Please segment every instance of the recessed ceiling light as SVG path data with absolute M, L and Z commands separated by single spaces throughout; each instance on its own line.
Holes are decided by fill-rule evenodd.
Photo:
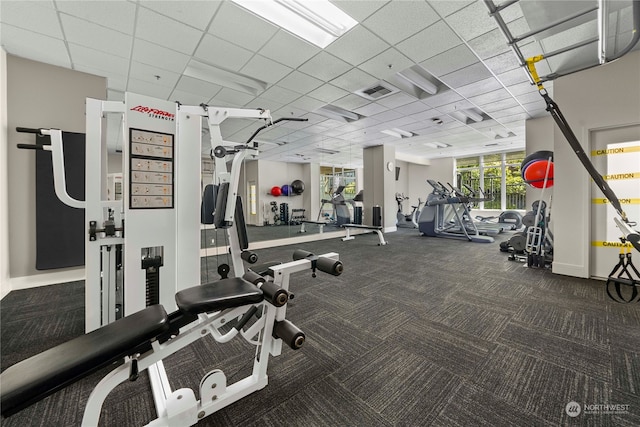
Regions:
M 450 145 L 445 143 L 437 142 L 426 142 L 422 145 L 424 145 L 431 148 L 446 148 L 452 146 Z
M 414 136 L 415 134 L 411 132 L 398 128 L 391 128 L 393 129 L 386 130 L 382 130 L 381 133 L 384 133 L 391 136 L 398 138 L 409 138 Z
M 231 0 L 235 3 L 259 16 L 308 41 L 320 47 L 324 48 L 355 26 L 358 22 L 327 0 Z

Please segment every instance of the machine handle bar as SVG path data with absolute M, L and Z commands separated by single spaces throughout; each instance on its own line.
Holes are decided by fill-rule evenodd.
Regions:
M 256 137 L 258 133 L 265 129 L 274 125 L 282 121 L 308 121 L 308 119 L 306 118 L 288 117 L 283 117 L 271 122 L 271 124 L 265 125 L 257 129 L 256 130 L 246 142 L 247 145 Z

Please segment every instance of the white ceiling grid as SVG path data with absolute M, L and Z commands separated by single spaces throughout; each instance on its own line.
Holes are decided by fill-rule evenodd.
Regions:
M 332 0 L 335 4 L 360 23 L 323 50 L 228 1 L 149 1 L 145 0 L 79 1 L 0 1 L 0 42 L 7 53 L 107 77 L 109 99 L 121 99 L 125 90 L 189 104 L 207 103 L 214 106 L 270 109 L 274 117 L 287 116 L 308 117 L 308 122 L 285 123 L 260 134 L 258 140 L 264 142 L 261 158 L 355 166 L 362 165 L 362 147 L 391 143 L 404 158 L 412 156 L 419 159 L 524 148 L 524 120 L 546 114 L 544 102 L 531 84 L 482 0 L 439 0 Z M 438 94 L 421 97 L 401 91 L 373 102 L 353 92 L 376 85 L 417 64 L 440 82 Z M 184 75 L 191 64 L 211 65 L 267 83 L 264 92 L 248 93 Z M 561 33 L 520 43 L 520 49 L 530 57 L 593 36 L 594 22 L 585 22 Z M 521 0 L 500 13 L 515 36 L 530 30 L 526 7 L 545 8 L 547 1 Z M 240 142 L 247 139 L 260 124 L 245 119 L 222 126 L 225 140 Z M 326 118 L 316 112 L 327 103 L 359 114 L 361 118 L 351 124 Z M 575 58 L 559 56 L 540 63 L 538 71 L 542 74 L 597 53 L 589 46 Z M 630 32 L 629 11 L 621 5 L 611 17 L 620 32 Z M 380 131 L 397 127 L 415 133 L 414 137 L 397 139 Z M 483 115 L 484 121 L 461 120 L 457 113 L 468 108 Z M 452 145 L 444 149 L 433 149 L 423 144 L 438 141 Z M 511 132 L 515 136 L 495 140 L 496 130 Z M 110 122 L 110 129 L 118 129 L 118 123 Z M 616 36 L 611 43 L 625 44 Z M 500 146 L 485 147 L 498 141 Z

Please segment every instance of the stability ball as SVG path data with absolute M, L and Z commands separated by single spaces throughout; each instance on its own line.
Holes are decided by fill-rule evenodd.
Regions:
M 273 196 L 277 197 L 282 195 L 282 191 L 280 187 L 276 186 L 275 186 L 271 188 L 270 194 Z
M 291 186 L 287 184 L 286 184 L 281 187 L 281 191 L 282 195 L 287 196 L 292 195 Z
M 553 162 L 549 162 L 548 160 L 538 160 L 529 164 L 524 171 L 524 181 L 528 184 L 536 188 L 547 188 L 553 186 L 554 172 L 554 167 Z M 548 167 L 548 172 L 547 181 L 545 187 L 545 175 L 547 172 Z
M 551 161 L 546 187 L 551 187 L 553 184 L 554 171 L 553 166 L 553 151 L 540 150 L 529 155 L 521 162 L 521 176 L 526 183 L 536 188 L 543 188 L 545 175 L 549 161 Z
M 300 180 L 295 180 L 291 183 L 291 187 L 293 194 L 298 195 L 302 194 L 304 192 L 305 188 L 304 182 Z

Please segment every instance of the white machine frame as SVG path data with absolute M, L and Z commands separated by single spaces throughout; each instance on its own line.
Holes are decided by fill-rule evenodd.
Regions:
M 152 350 L 136 358 L 139 371 L 157 369 L 161 369 L 163 378 L 167 378 L 162 363 L 163 359 L 201 338 L 210 335 L 219 343 L 226 343 L 239 334 L 235 327 L 223 335 L 219 330 L 229 322 L 241 316 L 253 306 L 259 306 L 263 315 L 247 329 L 239 333 L 245 340 L 256 347 L 252 374 L 228 386 L 222 370 L 214 369 L 203 376 L 199 386 L 199 401 L 192 389 L 184 388 L 173 391 L 167 384 L 162 394 L 158 394 L 154 385 L 154 399 L 158 417 L 147 426 L 170 426 L 181 427 L 195 424 L 201 419 L 221 409 L 266 386 L 268 382 L 267 367 L 270 356 L 280 356 L 282 349 L 282 340 L 272 336 L 274 322 L 286 319 L 286 306 L 276 307 L 265 301 L 258 304 L 250 304 L 210 314 L 200 314 L 198 319 L 182 329 L 179 335 L 162 344 L 154 340 Z M 102 406 L 106 398 L 115 387 L 128 379 L 132 368 L 133 359 L 128 358 L 125 363 L 112 371 L 99 382 L 89 397 L 81 425 L 88 427 L 98 425 Z M 307 258 L 269 267 L 273 272 L 274 282 L 288 293 L 291 274 L 312 269 L 312 261 Z M 337 261 L 340 255 L 332 252 L 319 256 Z
M 134 94 L 126 94 L 124 103 L 87 99 L 86 197 L 84 202 L 71 198 L 66 191 L 61 130 L 40 130 L 51 137 L 51 146 L 46 148 L 52 152 L 56 195 L 68 206 L 84 209 L 88 227 L 86 251 L 86 331 L 91 331 L 117 320 L 116 305 L 120 274 L 124 275 L 124 283 L 138 283 L 143 280 L 139 266 L 141 251 L 159 246 L 168 278 L 161 282 L 159 303 L 169 310 L 175 310 L 174 294 L 179 291 L 200 283 L 199 191 L 200 187 L 201 118 L 208 120 L 212 151 L 227 144 L 221 139 L 220 124 L 228 118 L 253 118 L 266 120 L 268 126 L 273 124 L 268 110 L 250 110 L 177 105 Z M 272 337 L 274 323 L 285 320 L 286 306 L 277 307 L 265 301 L 197 316 L 197 320 L 181 328 L 180 333 L 163 343 L 153 341 L 151 350 L 141 355 L 126 358 L 124 363 L 101 380 L 89 397 L 82 422 L 83 426 L 98 426 L 102 405 L 109 393 L 119 384 L 128 379 L 135 362 L 138 371 L 148 370 L 158 418 L 149 426 L 179 426 L 190 425 L 267 385 L 267 368 L 269 355 L 281 355 L 282 339 Z M 204 376 L 200 384 L 199 401 L 191 389 L 171 390 L 162 359 L 209 334 L 219 343 L 227 342 L 239 333 L 235 328 L 223 334 L 220 329 L 230 321 L 240 317 L 253 307 L 263 311 L 259 319 L 239 334 L 256 348 L 252 375 L 228 386 L 223 372 L 216 368 Z M 246 156 L 258 153 L 257 146 L 235 146 L 231 170 L 227 171 L 225 156 L 216 157 L 214 184 L 229 183 L 229 189 L 224 217 L 230 242 L 234 276 L 242 277 L 245 272 L 236 228 L 235 211 L 241 165 Z M 173 185 L 161 187 L 173 198 L 161 198 L 158 209 L 133 210 L 132 181 L 134 162 L 145 160 L 169 163 L 170 174 L 158 174 Z M 123 115 L 123 200 L 107 200 L 107 148 L 102 132 L 103 118 L 109 112 Z M 271 267 L 275 284 L 288 292 L 291 274 L 316 267 L 313 261 L 306 258 Z M 125 285 L 123 299 L 125 316 L 145 308 L 144 292 Z M 164 120 L 158 131 L 165 136 L 161 145 L 153 145 L 155 124 L 156 119 Z M 123 247 L 124 271 L 119 273 L 113 248 Z M 143 132 L 138 146 L 128 139 L 131 128 Z M 154 190 L 152 181 L 142 181 L 137 190 Z M 148 150 L 152 155 L 134 157 L 130 150 Z M 328 253 L 321 256 L 338 261 L 338 253 Z M 147 198 L 136 203 L 155 203 Z M 133 114 L 147 114 L 148 118 Z

